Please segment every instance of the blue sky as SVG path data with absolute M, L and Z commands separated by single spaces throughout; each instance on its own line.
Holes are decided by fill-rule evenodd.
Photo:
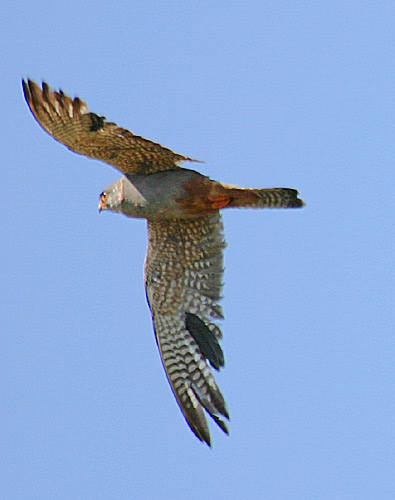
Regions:
M 206 498 L 287 500 L 394 499 L 393 468 L 393 333 L 393 180 L 390 176 L 394 153 L 390 124 L 393 113 L 393 70 L 391 2 L 317 1 L 174 2 L 170 1 L 67 2 L 22 0 L 6 7 L 1 20 L 2 116 L 1 177 L 3 186 L 1 256 L 2 379 L 5 392 L 2 420 L 3 461 L 0 497 L 6 500 L 202 499 Z M 213 449 L 200 444 L 188 429 L 172 395 L 161 366 L 143 290 L 142 269 L 146 243 L 145 223 L 97 211 L 98 194 L 120 175 L 108 166 L 71 153 L 44 133 L 33 120 L 22 97 L 20 77 L 43 80 L 87 101 L 91 110 L 173 150 L 205 161 L 199 171 L 219 181 L 253 187 L 293 186 L 308 204 L 300 211 L 228 211 L 224 213 L 227 243 L 223 325 L 226 368 L 216 377 L 231 411 L 230 438 L 211 425 Z

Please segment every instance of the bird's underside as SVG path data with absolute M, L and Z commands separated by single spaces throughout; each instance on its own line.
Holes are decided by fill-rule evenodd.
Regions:
M 208 413 L 225 433 L 229 432 L 223 418 L 230 419 L 225 402 L 208 365 L 218 370 L 224 365 L 224 357 L 219 341 L 222 335 L 216 321 L 224 318 L 219 304 L 222 287 L 224 238 L 219 210 L 223 208 L 295 208 L 303 205 L 296 190 L 286 188 L 248 189 L 219 183 L 192 170 L 178 168 L 181 162 L 194 160 L 134 134 L 89 111 L 87 105 L 78 98 L 72 99 L 61 92 L 52 91 L 44 82 L 41 87 L 29 80 L 23 83 L 24 95 L 31 111 L 39 123 L 49 134 L 75 152 L 106 162 L 126 175 L 104 190 L 100 198 L 99 208 L 111 210 L 132 217 L 142 217 L 148 220 L 148 243 L 144 272 L 147 298 L 152 316 L 156 340 L 169 383 L 188 424 L 198 438 L 210 445 L 210 435 L 204 411 Z

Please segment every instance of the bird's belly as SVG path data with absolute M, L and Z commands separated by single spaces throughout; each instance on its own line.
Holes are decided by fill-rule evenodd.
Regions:
M 135 218 L 144 218 L 150 220 L 168 219 L 189 218 L 197 217 L 207 213 L 214 213 L 216 210 L 209 207 L 205 204 L 197 201 L 188 200 L 187 202 L 183 201 L 182 202 L 174 201 L 163 203 L 155 203 L 143 204 L 123 202 L 122 205 L 122 212 L 125 216 Z
M 212 186 L 218 184 L 194 171 L 183 169 L 179 169 L 150 175 L 138 175 L 123 179 L 123 190 L 122 213 L 129 217 L 152 219 L 187 218 L 200 216 L 206 213 L 213 213 L 222 207 L 215 204 L 211 198 Z

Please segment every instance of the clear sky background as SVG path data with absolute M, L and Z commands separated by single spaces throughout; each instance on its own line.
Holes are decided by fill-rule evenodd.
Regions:
M 390 1 L 153 1 L 21 1 L 3 8 L 1 19 L 1 182 L 2 188 L 1 287 L 2 373 L 3 401 L 0 497 L 5 500 L 219 499 L 316 500 L 392 500 L 395 496 L 392 474 L 394 469 L 393 414 L 393 288 L 393 139 L 390 125 L 393 118 L 393 14 Z M 246 187 L 296 187 L 308 205 L 301 211 L 228 211 L 223 214 L 227 238 L 223 328 L 226 368 L 216 377 L 227 401 L 231 416 L 230 438 L 211 424 L 213 449 L 200 444 L 188 429 L 168 386 L 156 347 L 142 281 L 146 236 L 145 222 L 97 211 L 98 195 L 120 175 L 109 166 L 75 155 L 46 135 L 30 115 L 22 96 L 20 77 L 46 80 L 54 87 L 86 100 L 91 110 L 173 150 L 205 161 L 198 170 L 214 179 Z

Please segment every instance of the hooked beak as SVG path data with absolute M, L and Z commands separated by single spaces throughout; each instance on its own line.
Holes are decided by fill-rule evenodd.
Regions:
M 105 196 L 103 192 L 100 196 L 98 208 L 99 213 L 107 208 L 104 202 L 105 198 Z

